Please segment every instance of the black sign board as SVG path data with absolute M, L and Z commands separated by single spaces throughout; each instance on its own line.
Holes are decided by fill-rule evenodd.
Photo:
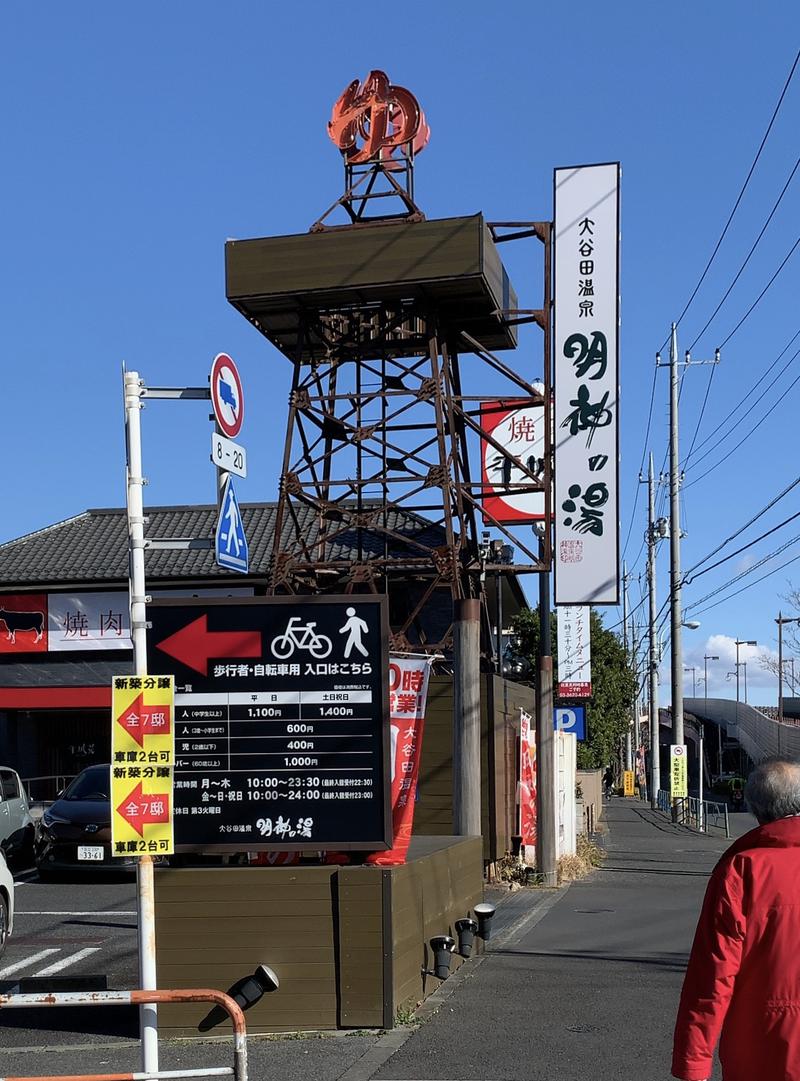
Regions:
M 157 600 L 148 605 L 148 673 L 175 675 L 175 747 L 174 832 L 177 851 L 342 850 L 380 850 L 390 847 L 387 608 L 385 598 L 372 596 Z

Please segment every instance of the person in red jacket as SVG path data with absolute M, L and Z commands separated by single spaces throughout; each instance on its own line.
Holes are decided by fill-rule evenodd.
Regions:
M 710 879 L 698 924 L 683 986 L 674 1037 L 672 1074 L 683 1081 L 705 1081 L 711 1076 L 713 1055 L 718 1038 L 724 1081 L 800 1081 L 800 763 L 779 756 L 759 764 L 748 777 L 744 798 L 760 825 L 736 841 L 721 858 Z

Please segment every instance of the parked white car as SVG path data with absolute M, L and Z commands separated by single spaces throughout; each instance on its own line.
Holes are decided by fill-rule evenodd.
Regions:
M 17 773 L 10 768 L 0 766 L 0 849 L 7 858 L 20 857 L 24 859 L 32 858 L 35 829 L 25 790 Z
M 4 856 L 0 850 L 0 956 L 2 955 L 13 927 L 14 903 L 14 885 L 13 878 L 9 870 Z

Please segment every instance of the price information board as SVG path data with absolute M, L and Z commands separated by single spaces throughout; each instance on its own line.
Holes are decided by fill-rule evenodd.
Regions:
M 154 601 L 148 608 L 148 668 L 151 673 L 168 672 L 175 674 L 175 841 L 177 850 L 381 850 L 391 844 L 388 769 L 389 756 L 387 623 L 385 599 L 375 597 L 318 597 L 310 598 L 252 598 L 217 601 Z

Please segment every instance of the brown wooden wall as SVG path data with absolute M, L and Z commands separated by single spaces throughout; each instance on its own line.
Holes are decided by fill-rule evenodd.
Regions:
M 398 1008 L 421 1000 L 440 983 L 420 972 L 433 964 L 428 945 L 433 934 L 455 934 L 454 920 L 466 915 L 482 897 L 483 867 L 480 838 L 422 837 L 413 839 L 408 863 L 400 867 L 218 867 L 157 869 L 156 876 L 156 934 L 159 988 L 206 987 L 226 990 L 262 962 L 273 968 L 281 981 L 279 990 L 262 998 L 247 1014 L 248 1029 L 251 1033 L 344 1028 L 392 1027 Z M 197 1025 L 209 1009 L 203 1003 L 159 1006 L 159 1027 L 171 1036 L 197 1034 Z M 217 1035 L 230 1030 L 227 1022 L 214 1031 Z M 461 962 L 454 957 L 453 971 Z
M 469 838 L 457 844 L 450 843 L 395 870 L 392 877 L 391 904 L 391 928 L 393 967 L 392 977 L 393 1013 L 419 1002 L 435 990 L 441 983 L 436 977 L 423 974 L 423 969 L 433 968 L 433 957 L 428 945 L 433 935 L 448 934 L 457 940 L 455 921 L 469 915 L 473 907 L 483 899 L 482 846 L 478 838 Z M 456 951 L 451 962 L 451 974 L 463 963 Z M 428 842 L 447 841 L 451 839 L 425 838 Z M 477 940 L 473 956 L 479 947 Z
M 511 849 L 511 836 L 517 832 L 516 809 L 517 764 L 520 705 L 533 715 L 536 708 L 533 688 L 491 675 L 483 675 L 481 694 L 481 724 L 482 828 L 484 839 L 484 860 L 495 861 Z M 414 835 L 446 835 L 452 832 L 452 728 L 453 694 L 452 676 L 433 676 L 430 682 L 423 740 L 418 797 L 415 809 Z

